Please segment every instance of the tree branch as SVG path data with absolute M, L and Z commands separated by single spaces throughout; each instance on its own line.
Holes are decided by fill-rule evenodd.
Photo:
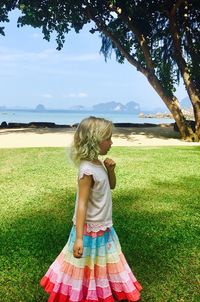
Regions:
M 147 42 L 144 36 L 134 25 L 132 18 L 124 14 L 124 13 L 123 9 L 118 7 L 119 8 L 113 6 L 111 6 L 106 7 L 111 11 L 114 11 L 118 16 L 120 18 L 126 23 L 128 27 L 136 37 L 140 45 L 144 55 L 148 69 L 152 72 L 154 72 L 155 68 L 154 64 L 151 58 L 151 56 Z
M 187 64 L 184 58 L 182 53 L 180 35 L 177 24 L 175 7 L 178 8 L 183 2 L 183 0 L 179 0 L 181 1 L 177 1 L 177 5 L 172 6 L 174 7 L 169 12 L 168 18 L 169 16 L 169 29 L 172 36 L 173 45 L 174 47 L 174 54 L 176 58 L 176 61 L 181 73 L 183 79 L 185 84 L 186 89 L 190 97 L 191 103 L 192 101 L 193 107 L 198 101 L 199 103 L 199 97 L 197 91 L 193 82 L 190 75 Z
M 123 56 L 129 61 L 129 63 L 136 67 L 137 70 L 141 72 L 146 76 L 148 76 L 148 71 L 136 60 L 130 55 L 119 41 L 115 35 L 109 30 L 105 24 L 98 20 L 98 18 L 93 15 L 90 7 L 88 6 L 87 5 L 86 10 L 87 16 L 92 20 L 93 20 L 97 27 L 98 27 L 99 31 L 104 33 L 104 34 L 110 38 L 115 45 L 120 51 Z
M 177 2 L 176 0 L 172 7 L 171 12 L 172 14 L 176 14 L 177 9 L 181 6 L 182 3 L 183 5 L 184 1 L 185 0 L 178 0 Z
M 185 10 L 183 14 L 183 22 L 184 30 L 186 34 L 186 38 L 187 42 L 186 48 L 188 52 L 190 55 L 192 62 L 193 65 L 200 61 L 200 56 L 199 58 L 200 50 L 198 53 L 198 49 L 194 47 L 194 44 L 192 40 L 191 31 L 192 29 L 190 28 L 189 19 L 189 13 L 188 4 L 188 0 L 185 0 L 184 3 L 184 10 Z

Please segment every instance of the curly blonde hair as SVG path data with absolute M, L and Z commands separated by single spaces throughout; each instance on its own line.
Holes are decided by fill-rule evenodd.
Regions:
M 81 160 L 88 160 L 92 161 L 98 157 L 100 151 L 99 147 L 99 143 L 103 140 L 110 138 L 112 134 L 113 128 L 113 123 L 110 121 L 103 118 L 99 118 L 94 116 L 90 116 L 90 117 L 83 119 L 78 126 L 74 135 L 74 139 L 73 144 L 71 150 L 71 157 L 75 164 L 79 164 Z

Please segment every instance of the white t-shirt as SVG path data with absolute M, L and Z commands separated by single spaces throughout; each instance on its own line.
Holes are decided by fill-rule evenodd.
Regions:
M 84 160 L 80 163 L 78 175 L 78 180 L 82 178 L 84 175 L 92 175 L 94 182 L 93 188 L 91 189 L 89 197 L 87 210 L 86 217 L 87 230 L 88 232 L 92 231 L 96 232 L 100 230 L 106 230 L 106 228 L 112 226 L 112 199 L 110 186 L 107 171 L 103 164 L 99 165 L 93 163 L 89 161 Z M 77 189 L 75 209 L 73 219 L 74 224 L 76 224 L 76 213 L 78 202 L 79 193 Z

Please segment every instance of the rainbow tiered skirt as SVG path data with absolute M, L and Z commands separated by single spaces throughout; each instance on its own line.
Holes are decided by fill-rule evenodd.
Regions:
M 114 302 L 114 300 L 119 300 L 138 301 L 140 298 L 139 290 L 143 289 L 133 274 L 122 252 L 118 237 L 113 227 L 107 228 L 106 231 L 88 232 L 87 231 L 86 225 L 84 229 L 83 244 L 84 246 L 82 258 L 75 258 L 73 255 L 73 247 L 76 236 L 75 226 L 73 226 L 67 243 L 56 259 L 49 268 L 47 272 L 40 282 L 41 285 L 49 295 L 48 302 Z

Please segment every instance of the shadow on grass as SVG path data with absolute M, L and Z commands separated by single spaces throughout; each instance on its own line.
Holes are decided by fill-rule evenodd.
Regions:
M 155 183 L 155 190 L 149 189 L 142 190 L 137 188 L 121 194 L 118 192 L 114 198 L 114 217 L 115 225 L 122 247 L 122 249 L 129 264 L 143 286 L 144 291 L 142 301 L 198 301 L 198 269 L 199 265 L 198 261 L 199 241 L 199 216 L 197 210 L 199 208 L 200 192 L 194 189 L 199 182 L 199 177 L 188 177 L 184 176 L 179 178 L 172 182 L 168 181 L 159 182 Z M 158 193 L 162 192 L 160 198 L 156 196 L 154 203 L 154 192 Z
M 135 140 L 134 137 L 136 135 L 142 135 L 148 138 L 153 138 L 170 139 L 170 138 L 181 139 L 180 133 L 173 130 L 173 125 L 169 125 L 168 124 L 161 126 L 162 125 L 158 125 L 154 127 L 143 127 L 125 128 L 121 127 L 117 128 L 114 129 L 114 133 L 113 137 L 126 139 L 134 141 Z
M 28 204 L 23 214 L 16 219 L 12 219 L 12 221 L 8 221 L 7 226 L 1 233 L 2 247 L 2 266 L 3 280 L 1 284 L 4 288 L 1 294 L 4 295 L 4 302 L 13 301 L 22 301 L 26 302 L 47 301 L 47 297 L 42 288 L 40 288 L 39 281 L 45 273 L 49 266 L 60 252 L 66 243 L 71 229 L 72 223 L 73 206 L 71 204 L 70 200 L 74 200 L 74 194 L 66 192 L 62 190 L 60 194 L 56 191 L 56 195 L 52 194 L 47 194 L 43 196 L 38 196 L 38 199 L 43 199 L 44 206 L 40 204 L 38 208 L 34 207 L 34 211 Z
M 194 301 L 195 289 L 194 284 L 190 284 L 193 277 L 195 265 L 194 254 L 196 247 L 197 234 L 192 224 L 176 218 L 184 215 L 184 209 L 160 210 L 146 208 L 141 207 L 144 195 L 148 203 L 147 196 L 152 196 L 152 191 L 136 189 L 125 192 L 117 192 L 114 198 L 114 225 L 120 240 L 124 254 L 130 266 L 138 279 L 142 283 L 144 290 L 142 301 L 175 301 Z M 33 211 L 27 207 L 22 216 L 15 220 L 8 222 L 8 227 L 1 232 L 2 239 L 3 279 L 2 284 L 4 288 L 1 294 L 5 297 L 4 302 L 20 301 L 33 302 L 46 301 L 47 297 L 39 285 L 39 281 L 66 243 L 72 226 L 74 195 L 71 191 L 67 192 L 59 191 L 54 194 L 41 196 L 45 205 L 50 205 L 45 207 L 41 205 Z M 183 198 L 181 190 L 173 193 L 176 200 Z M 190 188 L 194 180 L 185 178 L 183 181 L 188 181 Z M 170 187 L 176 188 L 178 184 L 168 183 Z M 159 182 L 158 186 L 165 186 Z

